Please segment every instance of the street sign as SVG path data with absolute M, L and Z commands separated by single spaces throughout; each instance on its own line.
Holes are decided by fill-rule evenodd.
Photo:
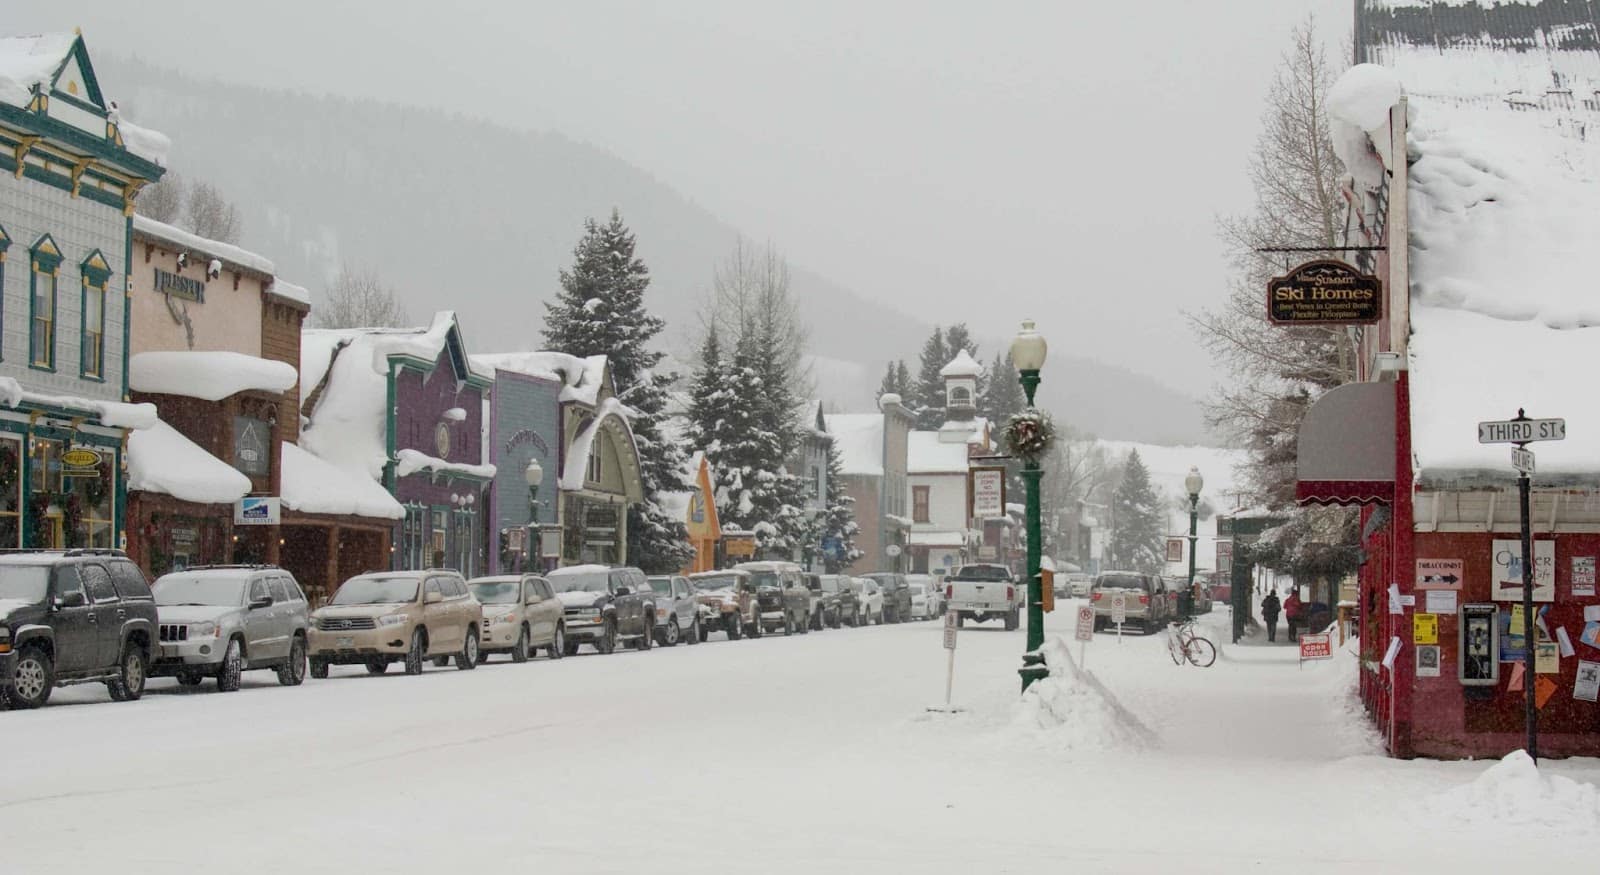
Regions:
M 944 637 L 943 641 L 945 650 L 956 650 L 957 631 L 953 628 L 948 628 L 944 630 Z
M 1083 642 L 1092 641 L 1094 634 L 1095 610 L 1091 607 L 1084 604 L 1077 609 L 1076 620 L 1075 639 Z
M 944 629 L 951 630 L 957 628 L 957 620 L 959 615 L 956 610 L 948 610 L 945 616 L 945 620 Z
M 1111 621 L 1118 624 L 1123 624 L 1126 620 L 1127 604 L 1127 598 L 1126 593 L 1119 592 L 1113 594 L 1111 600 Z
M 1525 443 L 1539 441 L 1564 440 L 1566 436 L 1565 419 L 1555 418 L 1553 419 L 1520 419 L 1497 421 L 1487 421 L 1478 423 L 1478 443 Z
M 1533 452 L 1519 447 L 1513 447 L 1512 452 L 1512 465 L 1515 470 L 1525 474 L 1533 474 L 1535 470 L 1535 457 Z

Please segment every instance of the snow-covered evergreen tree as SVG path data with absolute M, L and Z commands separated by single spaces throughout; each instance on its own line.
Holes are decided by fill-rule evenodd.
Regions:
M 673 375 L 653 371 L 664 355 L 647 345 L 663 329 L 665 321 L 648 313 L 643 298 L 650 281 L 648 268 L 635 254 L 635 237 L 615 209 L 604 225 L 591 218 L 585 221 L 585 234 L 575 248 L 573 268 L 560 272 L 561 293 L 548 305 L 544 335 L 547 348 L 578 356 L 606 354 L 619 401 L 631 410 L 630 422 L 639 451 L 645 500 L 628 508 L 628 561 L 648 571 L 672 571 L 681 568 L 693 556 L 684 523 L 667 515 L 656 500 L 659 492 L 683 490 L 682 473 L 687 458 L 681 445 L 663 439 L 660 428 Z
M 943 329 L 935 325 L 931 336 L 925 341 L 920 354 L 917 382 L 910 396 L 904 400 L 917 418 L 916 428 L 920 430 L 936 430 L 945 420 L 944 380 L 940 372 L 949 362 L 954 353 L 946 349 Z
M 886 365 L 886 369 L 877 393 L 878 398 L 885 394 L 894 394 L 900 396 L 904 403 L 912 391 L 909 373 L 904 360 L 895 361 L 891 360 Z
M 1111 564 L 1118 569 L 1158 573 L 1164 564 L 1162 502 L 1151 483 L 1148 470 L 1135 448 L 1129 454 L 1123 468 L 1122 479 L 1112 498 L 1112 529 L 1109 547 Z
M 756 533 L 758 550 L 764 553 L 777 548 L 782 535 L 778 523 L 782 515 L 784 498 L 779 485 L 783 443 L 780 434 L 769 427 L 762 401 L 766 388 L 759 374 L 759 358 L 756 339 L 752 336 L 737 346 L 731 360 L 725 366 L 720 390 L 706 393 L 717 400 L 691 415 L 696 423 L 696 439 L 702 443 L 715 478 L 718 510 L 724 525 Z
M 989 374 L 986 389 L 980 396 L 980 413 L 999 427 L 1003 427 L 1010 417 L 1023 411 L 1026 406 L 1026 400 L 1019 381 L 1019 375 L 1008 352 L 1003 356 L 997 352 Z
M 840 452 L 834 441 L 829 440 L 827 455 L 827 481 L 824 504 L 825 508 L 818 540 L 825 547 L 836 541 L 837 548 L 825 554 L 825 568 L 830 573 L 840 573 L 864 554 L 855 544 L 854 537 L 860 530 L 853 507 L 854 499 L 845 494 Z

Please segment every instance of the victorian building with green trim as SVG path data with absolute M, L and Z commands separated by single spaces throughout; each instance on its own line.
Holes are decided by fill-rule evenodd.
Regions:
M 162 176 L 166 139 L 124 121 L 103 94 L 80 34 L 0 37 L 0 547 L 115 547 L 125 544 L 125 452 L 127 430 L 155 422 L 153 406 L 127 404 L 128 280 L 133 202 L 141 188 Z

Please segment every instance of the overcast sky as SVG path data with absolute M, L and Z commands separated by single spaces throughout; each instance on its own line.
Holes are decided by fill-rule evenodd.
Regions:
M 1220 377 L 1194 339 L 1182 313 L 1219 299 L 1225 280 L 1213 217 L 1249 206 L 1245 161 L 1255 137 L 1265 86 L 1295 24 L 1314 12 L 1334 51 L 1349 33 L 1351 0 L 1118 0 L 1032 3 L 685 0 L 671 3 L 553 2 L 523 3 L 291 0 L 262 3 L 79 0 L 62 4 L 15 4 L 0 27 L 15 33 L 82 26 L 92 51 L 134 54 L 187 72 L 249 83 L 445 107 L 591 142 L 648 171 L 757 239 L 770 239 L 796 262 L 935 322 L 966 321 L 982 334 L 1008 336 L 1023 316 L 1036 319 L 1055 345 L 1123 364 L 1199 395 Z

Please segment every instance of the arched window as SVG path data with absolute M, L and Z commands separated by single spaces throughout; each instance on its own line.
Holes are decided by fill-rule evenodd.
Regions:
M 968 405 L 972 403 L 972 397 L 971 392 L 966 386 L 953 386 L 949 392 L 949 403 L 952 405 Z
M 47 233 L 35 243 L 31 250 L 29 361 L 31 367 L 44 370 L 55 370 L 54 354 L 56 334 L 57 282 L 62 253 Z

